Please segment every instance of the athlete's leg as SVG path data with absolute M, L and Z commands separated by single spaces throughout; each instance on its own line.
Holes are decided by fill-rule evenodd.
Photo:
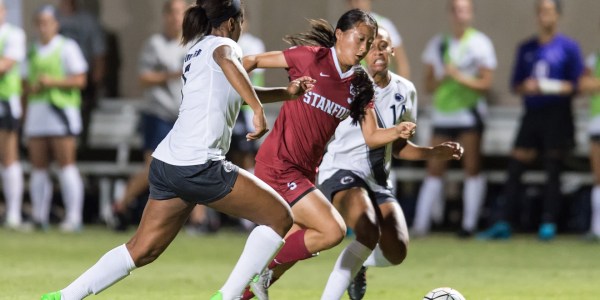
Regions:
M 432 218 L 437 218 L 440 222 L 443 217 L 444 198 L 443 197 L 443 181 L 442 177 L 446 170 L 447 164 L 445 161 L 429 160 L 427 163 L 427 176 L 424 180 L 420 188 L 415 211 L 415 215 L 412 228 L 413 232 L 417 235 L 426 235 L 429 231 Z M 434 135 L 431 141 L 431 145 L 437 145 L 448 140 L 450 137 L 439 135 Z
M 48 138 L 42 137 L 31 137 L 27 143 L 29 160 L 32 166 L 29 190 L 32 207 L 32 217 L 34 221 L 43 227 L 47 226 L 49 222 L 49 216 L 53 190 L 52 182 L 50 178 L 48 170 L 49 162 L 50 143 Z
M 409 236 L 405 217 L 401 208 L 397 201 L 389 201 L 379 205 L 379 209 L 381 213 L 379 223 L 380 225 L 381 235 L 378 246 L 368 260 L 366 266 L 373 266 L 382 267 L 401 264 L 407 256 L 409 240 Z M 383 257 L 379 254 L 381 253 Z
M 594 178 L 594 187 L 593 187 L 591 200 L 592 204 L 591 224 L 590 231 L 591 235 L 597 237 L 595 238 L 600 238 L 600 142 L 596 141 L 591 142 L 590 160 Z
M 253 277 L 261 273 L 282 246 L 285 233 L 289 230 L 293 222 L 289 206 L 272 188 L 245 170 L 240 169 L 237 180 L 231 193 L 222 199 L 208 205 L 212 208 L 235 217 L 245 218 L 260 225 L 253 229 L 249 236 L 244 249 L 237 263 L 225 284 L 219 291 L 224 299 L 232 299 L 240 296 L 245 288 Z
M 151 263 L 163 252 L 176 236 L 195 205 L 184 201 L 179 198 L 175 198 L 167 200 L 159 200 L 149 199 L 144 211 L 139 227 L 133 237 L 124 245 L 119 246 L 109 251 L 94 265 L 68 286 L 61 291 L 62 300 L 81 299 L 91 294 L 97 294 L 127 276 L 134 269 Z
M 152 160 L 152 151 L 144 151 L 144 167 L 138 172 L 130 177 L 127 184 L 124 194 L 120 198 L 116 200 L 114 205 L 115 209 L 118 213 L 124 213 L 126 210 L 128 205 L 138 196 L 145 191 L 147 191 L 149 186 L 148 178 L 149 174 L 150 164 Z
M 509 238 L 511 234 L 510 221 L 510 217 L 514 212 L 520 198 L 521 180 L 522 175 L 526 169 L 527 165 L 533 161 L 537 156 L 537 151 L 532 148 L 515 147 L 512 152 L 511 157 L 508 163 L 507 174 L 507 179 L 502 196 L 498 198 L 498 206 L 496 211 L 495 222 L 491 227 L 478 234 L 478 239 L 502 239 Z
M 474 130 L 470 130 L 459 135 L 459 140 L 465 151 L 461 160 L 466 175 L 463 188 L 463 209 L 462 228 L 461 235 L 466 236 L 470 235 L 476 230 L 481 208 L 483 205 L 486 189 L 486 181 L 484 176 L 480 173 L 481 157 L 481 132 Z
M 21 210 L 23 195 L 23 172 L 19 161 L 18 142 L 18 135 L 16 131 L 0 130 L 0 158 L 2 166 L 2 185 L 4 193 L 4 197 L 6 202 L 6 225 L 13 228 L 17 228 L 21 223 Z
M 333 203 L 344 219 L 346 225 L 354 230 L 356 237 L 342 252 L 338 258 L 331 273 L 321 299 L 340 299 L 351 282 L 379 240 L 379 230 L 377 222 L 377 215 L 367 191 L 363 188 L 357 187 L 337 192 L 333 198 Z
M 75 136 L 67 136 L 63 137 L 56 137 L 50 138 L 53 154 L 60 168 L 58 175 L 63 202 L 65 206 L 66 214 L 65 219 L 61 225 L 61 229 L 67 231 L 73 231 L 77 230 L 81 227 L 82 222 L 84 195 L 84 190 L 82 178 L 76 165 L 76 157 L 77 145 Z

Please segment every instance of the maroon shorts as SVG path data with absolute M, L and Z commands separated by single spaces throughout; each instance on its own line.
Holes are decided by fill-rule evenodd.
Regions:
M 314 184 L 316 176 L 315 172 L 310 172 L 302 171 L 295 167 L 291 166 L 285 169 L 278 169 L 267 166 L 261 162 L 256 162 L 254 174 L 278 192 L 286 201 L 291 207 L 299 200 L 307 194 L 316 189 Z

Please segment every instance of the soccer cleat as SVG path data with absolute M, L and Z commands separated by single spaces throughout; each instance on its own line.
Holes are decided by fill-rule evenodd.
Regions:
M 59 291 L 55 292 L 48 293 L 46 294 L 41 297 L 41 300 L 61 300 L 61 292 Z
M 211 296 L 210 300 L 223 300 L 223 296 L 221 291 L 217 291 L 216 293 Z M 242 298 L 240 297 L 235 297 L 234 300 L 238 300 Z
M 543 241 L 549 241 L 553 239 L 555 237 L 556 233 L 556 225 L 553 223 L 542 223 L 539 229 L 538 234 L 539 239 Z
M 366 272 L 367 268 L 363 265 L 348 287 L 347 292 L 351 300 L 358 300 L 363 299 L 366 292 L 367 283 L 366 278 Z
M 255 297 L 259 300 L 269 300 L 268 291 L 268 287 L 270 286 L 273 273 L 272 270 L 267 269 L 261 273 L 255 276 L 250 283 L 250 287 Z
M 509 239 L 512 235 L 510 225 L 506 222 L 496 222 L 493 226 L 477 235 L 477 239 L 482 240 L 496 240 Z

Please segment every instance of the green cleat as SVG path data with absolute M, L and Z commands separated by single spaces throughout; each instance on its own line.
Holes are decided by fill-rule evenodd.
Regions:
M 217 291 L 216 293 L 211 296 L 210 300 L 223 300 L 223 297 L 221 291 Z
M 48 293 L 46 294 L 41 297 L 41 300 L 61 300 L 61 292 L 59 291 L 55 292 Z

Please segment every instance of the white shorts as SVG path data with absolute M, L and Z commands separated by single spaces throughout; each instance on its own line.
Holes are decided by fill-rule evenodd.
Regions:
M 80 110 L 79 108 L 69 107 L 63 109 L 59 109 L 46 102 L 33 102 L 28 104 L 26 118 L 24 128 L 24 135 L 28 137 L 61 136 L 78 135 L 82 129 L 82 123 Z
M 588 132 L 590 136 L 600 136 L 600 116 L 595 116 L 590 119 L 588 123 Z
M 440 128 L 469 128 L 477 126 L 484 121 L 487 114 L 487 104 L 483 101 L 479 101 L 474 109 L 465 109 L 453 112 L 440 112 L 435 109 L 432 110 L 432 126 Z

